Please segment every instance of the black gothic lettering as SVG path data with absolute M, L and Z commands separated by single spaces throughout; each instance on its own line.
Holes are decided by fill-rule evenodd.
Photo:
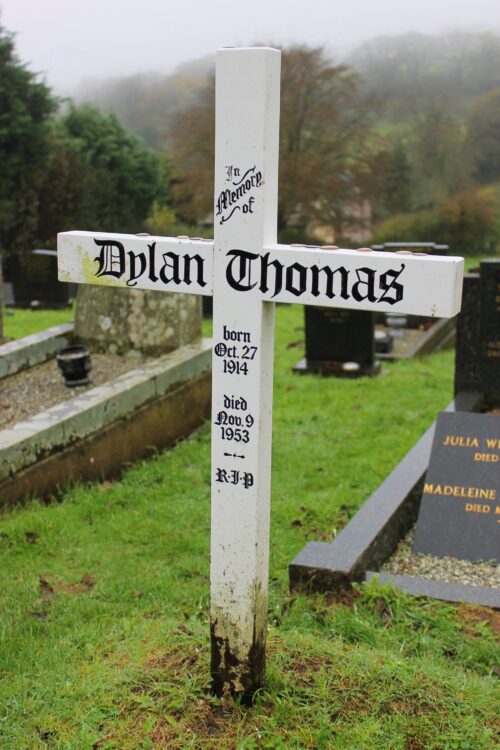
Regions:
M 191 285 L 191 277 L 190 273 L 191 269 L 191 262 L 196 260 L 197 270 L 197 282 L 199 286 L 204 287 L 206 286 L 206 282 L 204 280 L 204 275 L 203 271 L 204 263 L 204 259 L 198 254 L 191 256 L 187 254 L 183 256 L 184 264 L 184 272 L 183 279 L 186 284 Z
M 395 304 L 403 299 L 404 288 L 402 284 L 395 283 L 405 267 L 405 264 L 402 264 L 400 271 L 390 270 L 380 276 L 379 286 L 383 293 L 378 302 L 386 302 L 392 305 Z M 388 293 L 392 289 L 394 292 L 395 297 L 389 297 Z M 392 279 L 388 284 L 388 278 L 392 278 Z
M 217 198 L 216 205 L 216 216 L 221 216 L 220 223 L 222 224 L 228 221 L 236 211 L 242 210 L 241 205 L 235 205 L 253 189 L 262 186 L 262 174 L 260 171 L 256 172 L 256 166 L 251 167 L 253 168 L 248 169 L 240 179 L 232 183 L 233 189 L 227 188 L 221 191 Z
M 316 265 L 310 267 L 312 279 L 311 282 L 311 292 L 314 297 L 320 296 L 319 281 L 320 273 L 324 273 L 326 280 L 325 293 L 328 298 L 332 299 L 336 296 L 333 290 L 335 275 L 339 273 L 341 281 L 340 296 L 345 300 L 349 299 L 348 283 L 349 273 L 346 268 L 342 266 L 333 270 L 329 267 L 318 268 Z
M 298 263 L 295 263 L 287 268 L 286 275 L 286 290 L 298 297 L 302 295 L 305 291 L 307 286 L 307 268 Z M 297 288 L 294 284 L 294 275 L 295 271 L 297 275 L 299 284 Z
M 268 283 L 268 270 L 269 266 L 273 266 L 275 270 L 274 281 L 274 288 L 273 297 L 277 295 L 281 291 L 283 282 L 283 266 L 280 262 L 276 260 L 269 262 L 269 253 L 261 256 L 261 279 L 259 288 L 261 292 L 265 293 L 269 290 Z
M 181 280 L 179 274 L 179 257 L 176 253 L 168 252 L 163 254 L 163 258 L 164 264 L 159 272 L 159 277 L 163 283 L 168 284 L 172 282 L 175 284 L 180 284 Z M 172 275 L 168 278 L 167 274 L 167 269 L 171 271 Z
M 148 275 L 150 280 L 154 283 L 158 280 L 158 276 L 156 275 L 155 268 L 155 257 L 156 241 L 148 245 L 149 257 L 149 271 Z
M 137 285 L 137 279 L 143 274 L 146 269 L 147 263 L 146 257 L 144 253 L 140 253 L 136 254 L 131 251 L 130 250 L 127 254 L 129 258 L 130 271 L 129 272 L 129 277 L 126 282 L 127 286 L 133 287 Z M 140 262 L 139 263 L 139 269 L 136 269 L 136 261 Z
M 118 279 L 125 273 L 125 252 L 123 244 L 117 241 L 108 239 L 102 240 L 94 239 L 95 244 L 101 248 L 99 256 L 93 259 L 100 265 L 95 277 L 106 276 L 112 276 Z
M 356 276 L 358 280 L 352 287 L 351 292 L 353 298 L 358 301 L 362 301 L 367 300 L 371 302 L 376 302 L 377 300 L 374 290 L 376 271 L 366 267 L 356 269 Z M 366 287 L 366 291 L 363 295 L 360 290 L 362 286 Z
M 229 285 L 234 289 L 238 291 L 248 291 L 254 288 L 257 282 L 251 283 L 252 262 L 257 259 L 260 255 L 241 250 L 235 249 L 228 252 L 226 256 L 231 257 L 226 269 L 226 278 Z

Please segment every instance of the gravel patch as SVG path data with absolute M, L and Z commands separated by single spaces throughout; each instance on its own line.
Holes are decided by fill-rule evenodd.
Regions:
M 472 562 L 451 557 L 436 557 L 431 555 L 411 552 L 415 536 L 415 528 L 413 528 L 401 541 L 392 556 L 381 566 L 381 572 L 419 577 L 419 578 L 491 588 L 500 588 L 500 565 L 486 562 Z
M 38 413 L 89 390 L 142 365 L 151 358 L 124 357 L 92 353 L 91 356 L 92 368 L 89 374 L 90 381 L 89 385 L 69 388 L 65 384 L 55 359 L 49 361 L 0 380 L 0 430 L 5 429 Z

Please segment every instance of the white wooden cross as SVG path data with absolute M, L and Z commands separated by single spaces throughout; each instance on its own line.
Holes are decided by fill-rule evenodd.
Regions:
M 268 577 L 274 325 L 274 302 L 284 302 L 442 317 L 455 316 L 460 307 L 463 266 L 461 258 L 289 246 L 276 244 L 277 214 L 280 76 L 280 51 L 268 48 L 219 49 L 216 64 L 216 129 L 214 242 L 184 237 L 170 238 L 74 231 L 58 235 L 59 280 L 213 296 L 212 493 L 211 558 L 211 598 L 212 678 L 214 691 L 250 694 L 261 685 L 264 675 Z

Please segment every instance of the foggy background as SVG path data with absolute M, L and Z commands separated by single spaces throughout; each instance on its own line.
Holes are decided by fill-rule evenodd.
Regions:
M 374 37 L 415 31 L 425 33 L 442 33 L 456 30 L 500 32 L 500 2 L 493 0 L 417 0 L 402 2 L 395 0 L 351 0 L 347 3 L 335 0 L 255 0 L 246 3 L 235 0 L 140 0 L 6 0 L 0 0 L 0 24 L 16 34 L 16 48 L 20 57 L 32 70 L 43 73 L 56 94 L 70 93 L 85 79 L 121 76 L 150 71 L 169 73 L 180 63 L 212 53 L 220 46 L 242 46 L 261 41 L 287 46 L 291 44 L 326 45 L 328 53 L 339 59 L 362 42 Z

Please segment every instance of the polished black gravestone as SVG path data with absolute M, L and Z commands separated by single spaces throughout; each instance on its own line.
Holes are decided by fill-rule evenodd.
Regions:
M 454 390 L 455 394 L 464 391 L 470 392 L 475 391 L 480 392 L 482 389 L 479 362 L 480 336 L 480 281 L 479 270 L 464 275 L 462 297 L 462 304 L 460 313 L 457 317 L 455 351 L 455 371 Z
M 367 375 L 376 375 L 380 370 L 380 363 L 375 358 L 374 315 L 370 312 L 340 309 L 304 306 L 305 322 L 305 357 L 294 368 L 294 372 L 328 374 L 344 377 L 357 377 Z
M 465 391 L 470 392 L 476 391 L 482 394 L 486 407 L 500 407 L 500 259 L 489 259 L 481 261 L 479 269 L 465 275 L 462 300 L 462 309 L 457 321 L 455 372 L 455 394 Z
M 50 250 L 35 250 L 21 252 L 4 257 L 3 264 L 4 283 L 10 290 L 10 304 L 21 307 L 39 307 L 58 308 L 68 306 L 73 285 L 64 284 L 57 280 L 57 252 Z
M 425 480 L 417 523 L 414 551 L 442 557 L 449 556 L 473 561 L 486 560 L 500 561 L 500 416 L 487 414 L 455 413 L 442 412 L 438 416 L 429 465 Z
M 480 361 L 480 373 L 482 389 L 486 403 L 491 406 L 500 405 L 500 259 L 481 260 L 480 269 L 480 334 L 481 338 Z

